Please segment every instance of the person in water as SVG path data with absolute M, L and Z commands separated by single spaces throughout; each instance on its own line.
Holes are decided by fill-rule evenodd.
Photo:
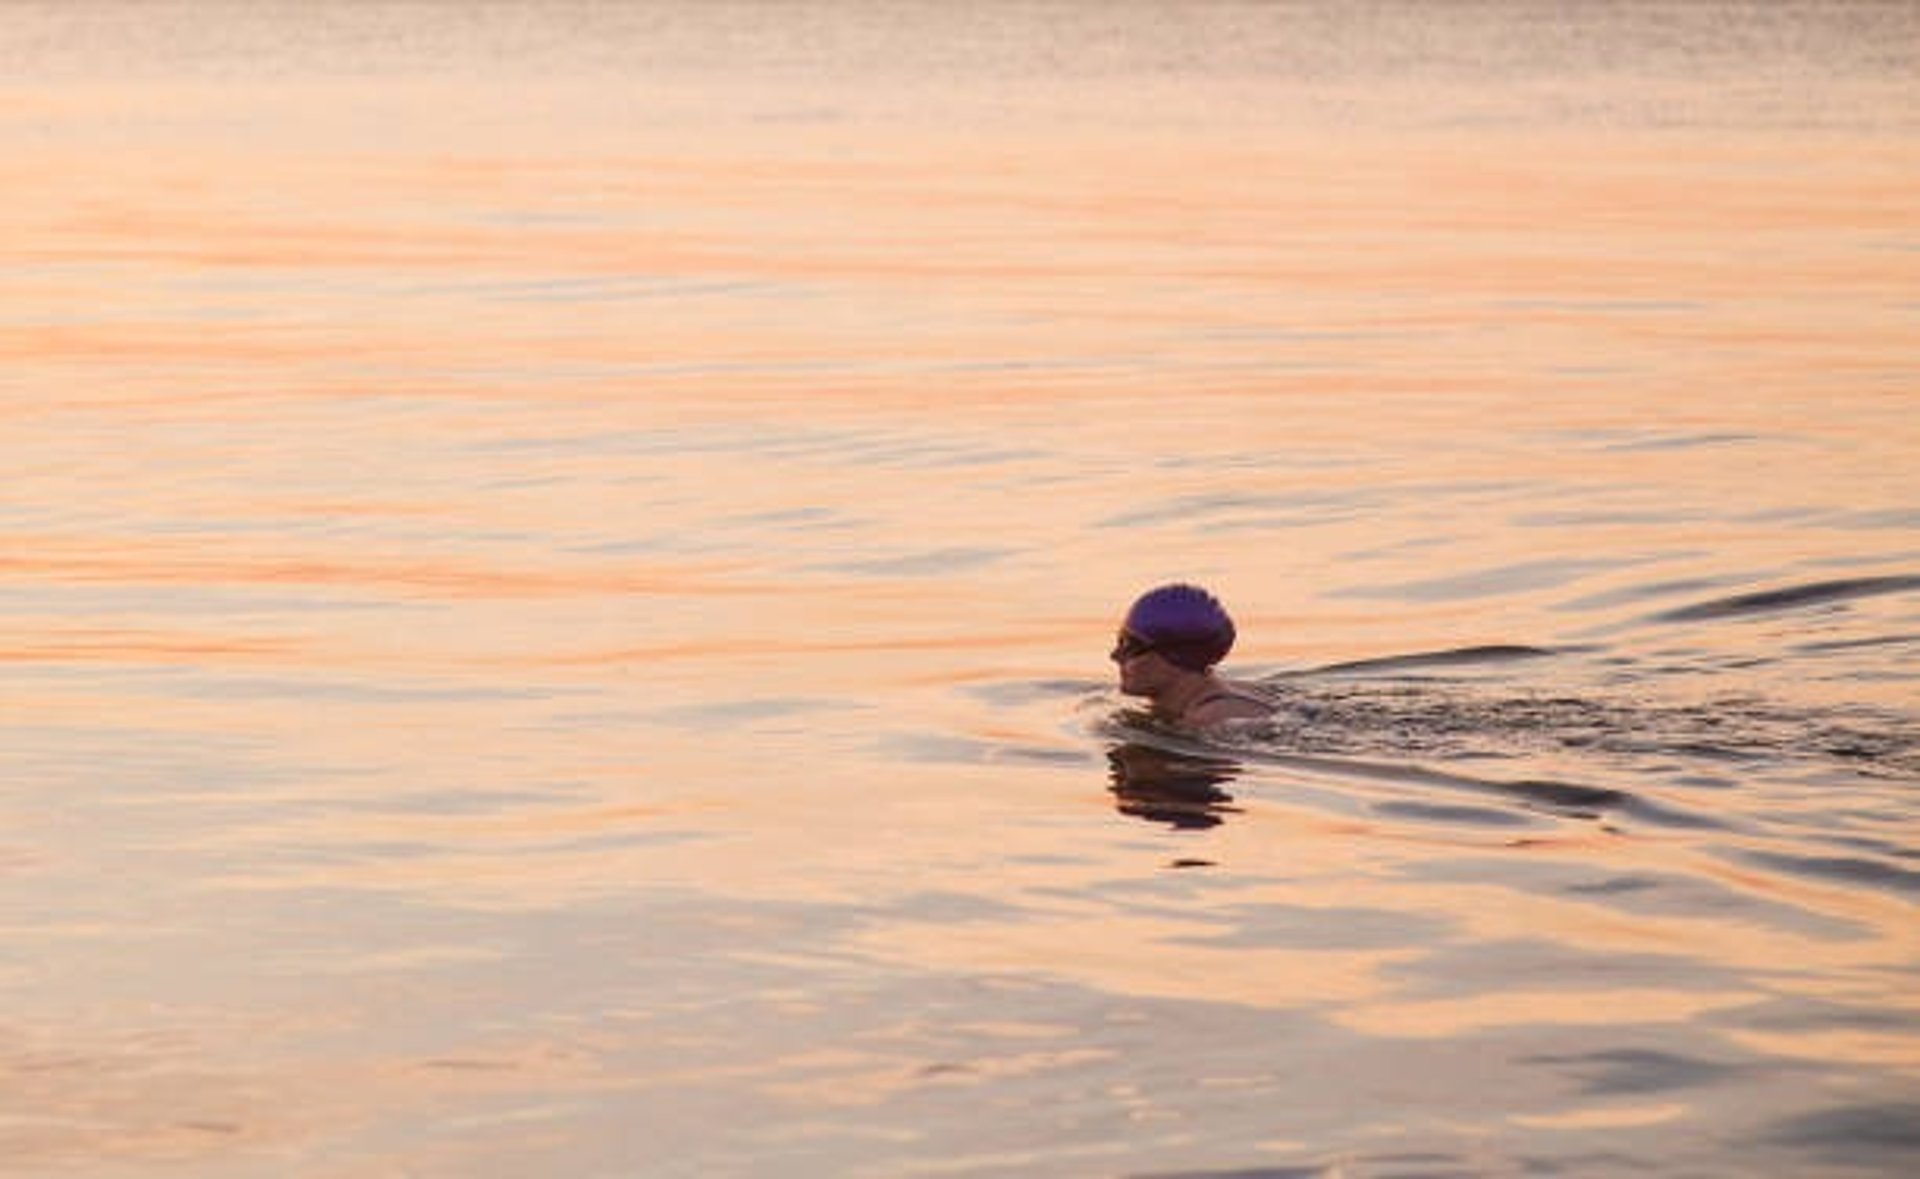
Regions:
M 1234 624 L 1222 605 L 1208 590 L 1177 582 L 1150 590 L 1135 601 L 1123 621 L 1110 657 L 1118 666 L 1120 690 L 1125 694 L 1145 698 L 1154 717 L 1190 728 L 1205 728 L 1236 720 L 1258 720 L 1272 715 L 1275 706 L 1251 687 L 1219 677 L 1213 669 L 1230 651 L 1237 635 Z

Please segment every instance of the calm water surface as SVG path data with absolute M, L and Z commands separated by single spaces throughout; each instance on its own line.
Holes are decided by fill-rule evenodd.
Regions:
M 0 4 L 0 458 L 0 1173 L 95 1176 L 1285 1176 L 1906 1174 L 1920 1144 L 1920 11 L 1910 5 L 884 4 L 38 3 Z M 1208 743 L 1139 723 L 1110 688 L 1103 652 L 1127 599 L 1175 576 L 1214 585 L 1240 616 L 1235 673 L 1265 679 L 1287 704 L 1271 727 Z

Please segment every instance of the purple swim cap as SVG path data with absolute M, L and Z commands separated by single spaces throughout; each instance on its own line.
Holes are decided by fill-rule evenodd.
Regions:
M 1224 658 L 1233 646 L 1236 635 L 1234 624 L 1221 603 L 1204 588 L 1177 582 L 1150 590 L 1134 602 L 1123 623 L 1124 630 L 1150 643 L 1155 651 L 1174 664 L 1192 671 L 1206 671 Z

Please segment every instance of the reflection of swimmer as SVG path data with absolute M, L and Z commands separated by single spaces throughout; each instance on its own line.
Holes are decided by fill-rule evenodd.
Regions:
M 1116 797 L 1116 809 L 1124 814 L 1185 829 L 1205 828 L 1220 824 L 1222 814 L 1236 812 L 1231 796 L 1219 787 L 1235 778 L 1240 766 L 1228 760 L 1177 754 L 1140 744 L 1126 743 L 1108 749 L 1111 789 Z
M 1123 622 L 1110 657 L 1118 666 L 1121 692 L 1146 698 L 1155 717 L 1191 728 L 1204 728 L 1235 720 L 1263 719 L 1274 713 L 1274 705 L 1250 686 L 1220 678 L 1211 669 L 1231 650 L 1236 636 L 1234 624 L 1219 601 L 1205 589 L 1187 584 L 1170 584 L 1148 591 L 1134 603 Z

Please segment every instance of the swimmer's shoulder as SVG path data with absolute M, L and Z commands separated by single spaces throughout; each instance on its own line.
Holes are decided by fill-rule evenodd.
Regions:
M 1201 697 L 1188 707 L 1183 719 L 1191 726 L 1205 728 L 1237 721 L 1263 720 L 1272 717 L 1279 707 L 1278 701 L 1245 684 L 1224 682 L 1221 686 Z

